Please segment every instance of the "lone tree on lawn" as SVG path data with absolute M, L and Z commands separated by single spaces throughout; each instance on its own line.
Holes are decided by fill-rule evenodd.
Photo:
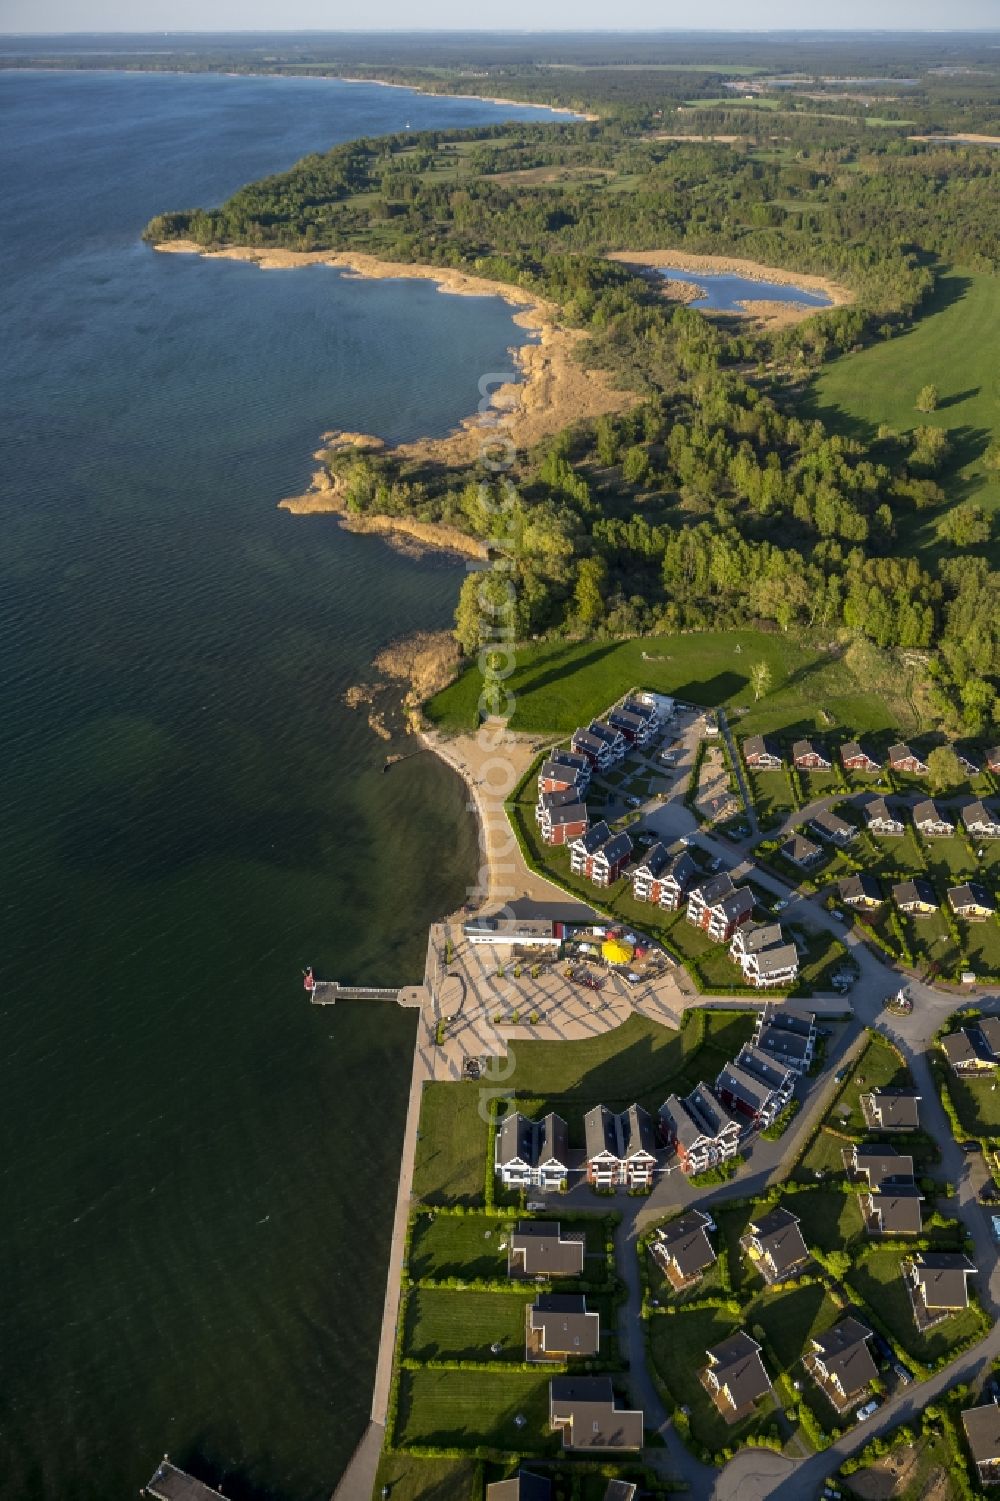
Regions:
M 772 684 L 772 673 L 769 665 L 766 661 L 762 660 L 751 666 L 750 677 L 755 699 L 758 700 L 769 692 Z
M 944 792 L 962 781 L 963 774 L 956 752 L 949 746 L 938 746 L 928 755 L 928 778 L 931 791 L 937 793 Z
M 935 385 L 928 383 L 921 388 L 917 395 L 915 405 L 917 410 L 922 413 L 929 413 L 935 411 L 939 404 L 939 391 Z

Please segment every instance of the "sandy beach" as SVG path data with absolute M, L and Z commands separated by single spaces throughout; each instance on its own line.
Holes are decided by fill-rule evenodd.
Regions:
M 326 449 L 349 444 L 388 451 L 406 460 L 460 467 L 476 462 L 493 439 L 525 450 L 573 423 L 624 410 L 640 399 L 637 393 L 615 389 L 604 372 L 585 369 L 576 355 L 587 334 L 560 326 L 555 304 L 505 282 L 474 276 L 452 268 L 390 262 L 365 253 L 328 251 L 306 252 L 233 246 L 209 252 L 190 240 L 157 243 L 156 251 L 250 262 L 265 270 L 291 269 L 322 264 L 340 268 L 351 274 L 370 279 L 420 279 L 433 281 L 443 294 L 465 296 L 498 296 L 517 308 L 513 322 L 534 334 L 536 340 L 513 352 L 521 380 L 497 388 L 492 394 L 490 418 L 470 415 L 445 437 L 419 439 L 390 447 L 377 436 L 334 430 L 324 436 L 325 448 L 315 455 L 322 462 Z M 347 517 L 343 523 L 356 530 L 406 534 L 415 542 L 482 557 L 482 547 L 453 528 L 444 529 L 404 519 Z M 344 517 L 344 507 L 325 468 L 317 470 L 306 493 L 280 501 L 282 507 L 296 514 L 336 513 Z
M 854 294 L 848 289 L 823 276 L 762 265 L 748 260 L 720 255 L 694 254 L 677 250 L 664 249 L 649 251 L 624 251 L 610 252 L 607 258 L 641 270 L 673 267 L 680 270 L 718 274 L 734 274 L 756 281 L 767 281 L 783 285 L 790 285 L 824 293 L 836 307 L 854 302 Z M 792 317 L 784 321 L 795 321 L 816 312 L 817 308 L 800 305 L 792 310 Z M 762 302 L 748 302 L 741 305 L 756 314 L 762 306 Z
M 381 87 L 403 89 L 429 97 L 462 100 L 473 100 L 507 107 L 546 109 L 556 114 L 567 115 L 578 121 L 595 122 L 601 118 L 598 114 L 578 111 L 570 107 L 550 104 L 540 104 L 536 101 L 514 99 L 501 96 L 488 96 L 477 93 L 461 94 L 442 92 L 418 85 L 371 78 L 344 77 L 332 74 L 338 81 L 353 84 L 373 84 Z

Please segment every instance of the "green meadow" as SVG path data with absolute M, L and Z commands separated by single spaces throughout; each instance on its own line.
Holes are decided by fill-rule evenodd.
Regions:
M 873 436 L 881 422 L 904 434 L 923 424 L 948 430 L 953 453 L 940 479 L 950 502 L 973 500 L 992 511 L 1000 507 L 1000 473 L 986 471 L 982 459 L 987 445 L 1000 437 L 1000 277 L 954 269 L 942 275 L 925 313 L 908 333 L 841 358 L 826 366 L 813 385 L 812 403 L 815 414 L 835 428 L 861 436 Z M 937 551 L 934 532 L 938 509 L 897 517 L 901 550 L 910 547 Z M 927 382 L 936 385 L 941 396 L 937 410 L 925 415 L 915 409 L 916 394 Z M 994 537 L 994 557 L 1000 544 Z

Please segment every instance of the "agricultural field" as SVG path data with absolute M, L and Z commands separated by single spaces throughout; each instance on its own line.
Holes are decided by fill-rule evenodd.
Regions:
M 787 636 L 748 631 L 694 633 L 609 642 L 549 643 L 519 648 L 517 668 L 505 684 L 516 703 L 509 725 L 515 731 L 564 735 L 601 712 L 632 687 L 640 686 L 700 705 L 746 708 L 738 722 L 741 736 L 788 726 L 803 734 L 824 729 L 829 714 L 834 722 L 851 725 L 859 732 L 913 727 L 913 709 L 905 695 L 887 704 L 881 695 L 865 692 L 843 660 L 805 647 Z M 428 718 L 438 727 L 464 732 L 477 727 L 482 678 L 474 666 L 425 705 Z M 755 704 L 750 684 L 750 666 L 766 660 L 772 672 L 772 686 L 766 697 Z
M 987 472 L 981 458 L 990 441 L 1000 438 L 1000 371 L 995 354 L 1000 343 L 1000 280 L 993 276 L 956 269 L 941 277 L 926 312 L 908 334 L 840 358 L 824 367 L 814 383 L 812 410 L 832 427 L 859 436 L 872 436 L 881 422 L 903 434 L 922 424 L 949 430 L 953 454 L 943 479 L 948 496 L 955 501 L 973 500 L 992 511 L 1000 507 L 1000 474 Z M 939 551 L 934 532 L 937 510 L 897 517 L 900 551 Z M 924 415 L 915 411 L 916 392 L 927 382 L 938 386 L 941 398 L 937 410 Z M 992 545 L 994 564 L 998 556 L 996 533 Z

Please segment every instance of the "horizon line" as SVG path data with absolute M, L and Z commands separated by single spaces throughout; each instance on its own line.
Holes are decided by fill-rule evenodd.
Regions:
M 715 27 L 589 28 L 557 27 L 544 28 L 444 27 L 376 27 L 327 29 L 314 27 L 196 28 L 179 29 L 147 28 L 135 30 L 72 30 L 6 31 L 0 28 L 0 36 L 27 39 L 38 37 L 98 37 L 277 36 L 452 36 L 485 35 L 526 37 L 551 35 L 598 36 L 742 36 L 746 35 L 805 36 L 881 35 L 903 38 L 908 36 L 953 35 L 1000 36 L 1000 26 L 958 26 L 947 27 L 918 26 L 907 28 L 880 26 L 862 26 L 811 28 L 783 27 Z

